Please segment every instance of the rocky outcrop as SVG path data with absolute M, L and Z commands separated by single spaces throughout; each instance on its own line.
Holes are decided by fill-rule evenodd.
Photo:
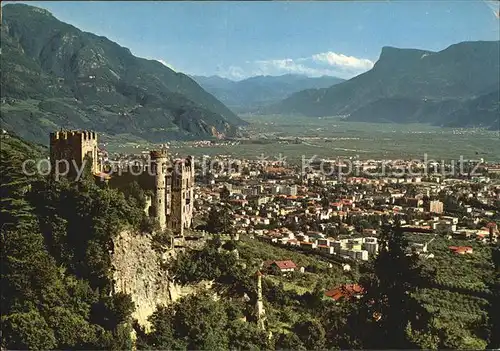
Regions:
M 159 256 L 151 247 L 151 236 L 144 234 L 136 234 L 130 231 L 122 231 L 114 241 L 114 251 L 112 257 L 114 289 L 115 293 L 120 292 L 130 294 L 136 306 L 133 318 L 137 319 L 140 325 L 148 328 L 148 323 L 147 319 L 155 310 L 157 305 L 168 305 L 176 296 L 172 297 L 170 291 L 171 287 L 165 271 L 161 269 Z
M 161 255 L 154 251 L 151 246 L 151 235 L 142 233 L 135 233 L 126 229 L 120 233 L 114 241 L 114 251 L 112 255 L 114 293 L 123 292 L 131 295 L 136 308 L 132 316 L 142 326 L 149 329 L 148 317 L 155 311 L 157 305 L 168 305 L 182 297 L 194 292 L 199 287 L 183 286 L 174 283 L 168 276 L 168 272 L 161 267 L 161 261 L 175 258 L 177 251 L 173 250 L 168 251 Z
M 157 305 L 168 305 L 184 296 L 211 288 L 211 282 L 204 282 L 194 285 L 182 286 L 174 283 L 166 270 L 161 267 L 163 261 L 174 259 L 183 248 L 172 249 L 160 254 L 153 250 L 151 246 L 151 235 L 143 233 L 137 233 L 130 230 L 123 230 L 115 239 L 112 257 L 114 293 L 123 292 L 131 295 L 136 308 L 132 318 L 137 320 L 139 324 L 148 330 L 150 325 L 147 319 L 156 309 Z

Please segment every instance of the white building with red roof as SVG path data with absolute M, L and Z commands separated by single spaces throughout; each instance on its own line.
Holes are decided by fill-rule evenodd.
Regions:
M 277 268 L 281 273 L 290 272 L 294 272 L 297 268 L 297 266 L 293 261 L 289 260 L 285 260 L 281 261 L 268 261 L 264 262 L 264 267 L 269 269 L 273 267 Z

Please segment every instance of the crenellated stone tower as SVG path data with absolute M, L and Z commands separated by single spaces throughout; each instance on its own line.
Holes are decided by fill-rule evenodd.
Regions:
M 157 219 L 159 223 L 161 231 L 162 230 L 166 229 L 167 225 L 166 216 L 166 210 L 167 206 L 166 202 L 166 177 L 167 155 L 165 151 L 162 150 L 158 151 L 150 151 L 152 172 L 155 178 L 155 194 L 153 202 L 154 206 L 154 215 Z
M 169 209 L 167 209 L 169 227 L 173 230 L 171 231 L 178 236 L 184 236 L 184 229 L 190 228 L 192 224 L 194 179 L 195 177 L 194 163 L 192 157 L 188 157 L 185 159 L 181 159 L 175 161 L 167 179 L 167 198 L 170 204 Z
M 165 150 L 155 150 L 150 152 L 149 172 L 138 175 L 136 179 L 146 189 L 153 190 L 154 194 L 151 199 L 147 199 L 146 212 L 157 219 L 162 231 L 169 227 L 175 236 L 184 237 L 184 231 L 192 226 L 195 175 L 194 159 L 190 156 L 184 159 L 180 159 L 170 163 Z M 84 163 L 87 156 L 91 159 L 91 172 L 95 175 L 101 173 L 101 165 L 98 152 L 97 133 L 90 131 L 62 130 L 50 134 L 50 154 L 51 170 L 59 170 L 59 176 L 67 173 L 68 177 L 76 176 Z M 118 179 L 122 176 L 120 172 L 111 176 Z M 123 177 L 131 182 L 134 178 L 125 178 L 130 175 L 126 173 Z M 150 206 L 153 210 L 150 214 Z
M 50 155 L 51 169 L 53 172 L 57 169 L 60 174 L 65 173 L 66 162 L 61 162 L 66 160 L 69 165 L 68 176 L 72 176 L 76 175 L 77 170 L 82 167 L 85 157 L 88 157 L 92 159 L 91 171 L 94 175 L 100 171 L 98 156 L 98 150 L 97 133 L 92 131 L 65 130 L 61 130 L 56 132 L 50 133 Z

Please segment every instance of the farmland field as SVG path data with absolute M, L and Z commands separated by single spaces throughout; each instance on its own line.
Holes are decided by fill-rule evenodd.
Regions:
M 208 147 L 194 147 L 192 142 L 171 142 L 171 152 L 183 155 L 190 154 L 196 157 L 204 155 L 230 155 L 236 158 L 256 158 L 263 155 L 272 159 L 281 155 L 292 161 L 300 161 L 304 156 L 307 160 L 315 156 L 319 158 L 352 157 L 358 156 L 362 159 L 400 158 L 407 159 L 417 158 L 422 160 L 427 154 L 427 159 L 441 160 L 458 159 L 462 156 L 466 159 L 476 159 L 483 158 L 487 161 L 500 161 L 500 133 L 475 129 L 459 129 L 443 128 L 422 124 L 396 124 L 349 122 L 336 117 L 311 118 L 282 116 L 243 116 L 250 124 L 244 131 L 249 137 L 238 140 L 237 145 L 216 145 Z M 110 147 L 122 152 L 131 145 L 116 149 L 116 144 Z

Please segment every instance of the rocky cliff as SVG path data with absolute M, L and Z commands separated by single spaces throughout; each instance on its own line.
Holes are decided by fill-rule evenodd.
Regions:
M 194 286 L 181 286 L 173 282 L 161 265 L 162 259 L 175 259 L 177 251 L 171 250 L 165 253 L 163 257 L 151 248 L 151 236 L 143 233 L 139 234 L 127 230 L 122 232 L 114 241 L 114 251 L 112 255 L 114 289 L 115 293 L 120 292 L 130 294 L 137 308 L 132 316 L 142 326 L 148 329 L 149 325 L 147 319 L 155 310 L 157 305 L 168 305 L 182 297 L 201 289 L 209 288 L 210 284 L 201 284 Z

